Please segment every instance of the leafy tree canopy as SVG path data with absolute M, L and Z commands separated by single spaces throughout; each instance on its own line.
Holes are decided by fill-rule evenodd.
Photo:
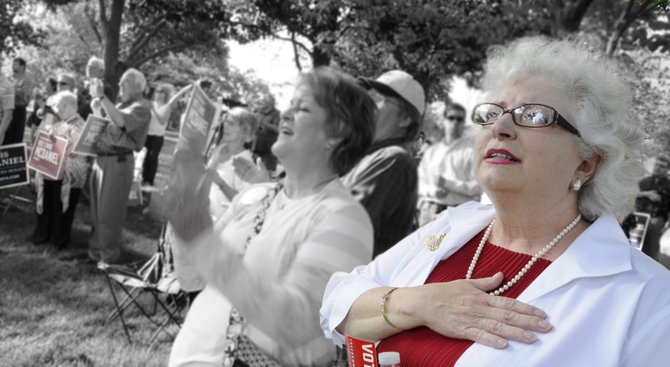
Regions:
M 252 18 L 262 21 L 261 31 L 276 36 L 280 30 L 289 34 L 297 49 L 307 52 L 315 65 L 328 64 L 331 60 L 353 74 L 376 75 L 381 70 L 401 68 L 416 76 L 434 99 L 444 97 L 444 86 L 439 83 L 454 74 L 468 76 L 474 81 L 481 67 L 488 46 L 524 35 L 543 34 L 560 37 L 581 31 L 596 32 L 603 41 L 604 48 L 610 55 L 621 44 L 622 48 L 631 47 L 665 48 L 668 44 L 667 0 L 553 0 L 547 1 L 525 0 L 464 0 L 460 1 L 418 0 L 396 1 L 374 0 L 256 0 L 255 4 L 262 15 Z M 296 34 L 308 41 L 311 45 L 297 41 Z
M 34 30 L 30 23 L 28 18 L 18 16 L 22 8 L 25 4 L 25 1 L 19 0 L 3 0 L 0 9 L 0 41 L 0 53 L 8 53 L 15 52 L 17 48 L 23 45 L 34 45 L 40 42 L 42 34 Z

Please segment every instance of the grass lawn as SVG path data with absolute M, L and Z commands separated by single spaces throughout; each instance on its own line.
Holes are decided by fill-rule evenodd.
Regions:
M 2 214 L 5 205 L 0 205 L 0 366 L 166 366 L 173 337 L 162 332 L 153 344 L 148 343 L 157 328 L 134 309 L 127 314 L 133 343 L 129 345 L 119 319 L 106 324 L 105 319 L 115 307 L 104 276 L 87 257 L 86 245 L 90 232 L 89 207 L 81 202 L 78 207 L 70 247 L 58 252 L 50 244 L 34 245 L 29 241 L 36 219 L 32 205 L 19 205 Z M 142 215 L 141 208 L 129 208 L 124 233 L 124 246 L 147 255 L 153 254 L 160 230 L 160 224 Z M 22 196 L 31 196 L 27 185 L 23 190 Z M 150 305 L 149 295 L 141 300 Z M 6 189 L 1 195 L 6 196 Z

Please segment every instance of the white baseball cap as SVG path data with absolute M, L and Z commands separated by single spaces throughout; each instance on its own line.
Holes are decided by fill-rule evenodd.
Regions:
M 423 115 L 425 110 L 425 96 L 423 87 L 409 74 L 400 70 L 391 70 L 381 75 L 375 80 L 364 78 L 358 78 L 368 87 L 373 88 L 383 94 L 397 95 L 408 102 L 417 109 L 420 115 Z

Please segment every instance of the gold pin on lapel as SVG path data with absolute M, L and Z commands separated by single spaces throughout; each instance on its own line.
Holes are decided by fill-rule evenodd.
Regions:
M 434 236 L 436 235 L 431 234 L 427 236 L 424 242 L 430 251 L 434 251 L 438 249 L 441 244 L 442 241 L 446 235 L 445 233 L 440 233 L 438 237 Z

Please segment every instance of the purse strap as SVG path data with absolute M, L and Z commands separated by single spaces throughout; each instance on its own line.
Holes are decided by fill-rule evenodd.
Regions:
M 224 366 L 234 366 L 236 353 L 244 332 L 245 320 L 233 306 L 230 313 L 229 322 L 226 332 L 226 346 L 224 362 Z M 261 206 L 254 219 L 254 227 L 247 237 L 244 249 L 245 253 L 252 239 L 260 233 L 265 221 L 267 211 L 275 197 L 284 186 L 281 182 L 276 184 L 274 188 L 268 192 L 262 200 Z M 262 353 L 259 349 L 258 353 Z
M 281 182 L 276 184 L 274 188 L 268 192 L 266 196 L 262 200 L 261 207 L 257 213 L 254 219 L 254 225 L 253 230 L 249 234 L 246 239 L 244 250 L 246 251 L 252 239 L 260 233 L 264 224 L 266 216 L 267 211 L 272 202 L 278 193 L 283 187 L 283 185 Z

